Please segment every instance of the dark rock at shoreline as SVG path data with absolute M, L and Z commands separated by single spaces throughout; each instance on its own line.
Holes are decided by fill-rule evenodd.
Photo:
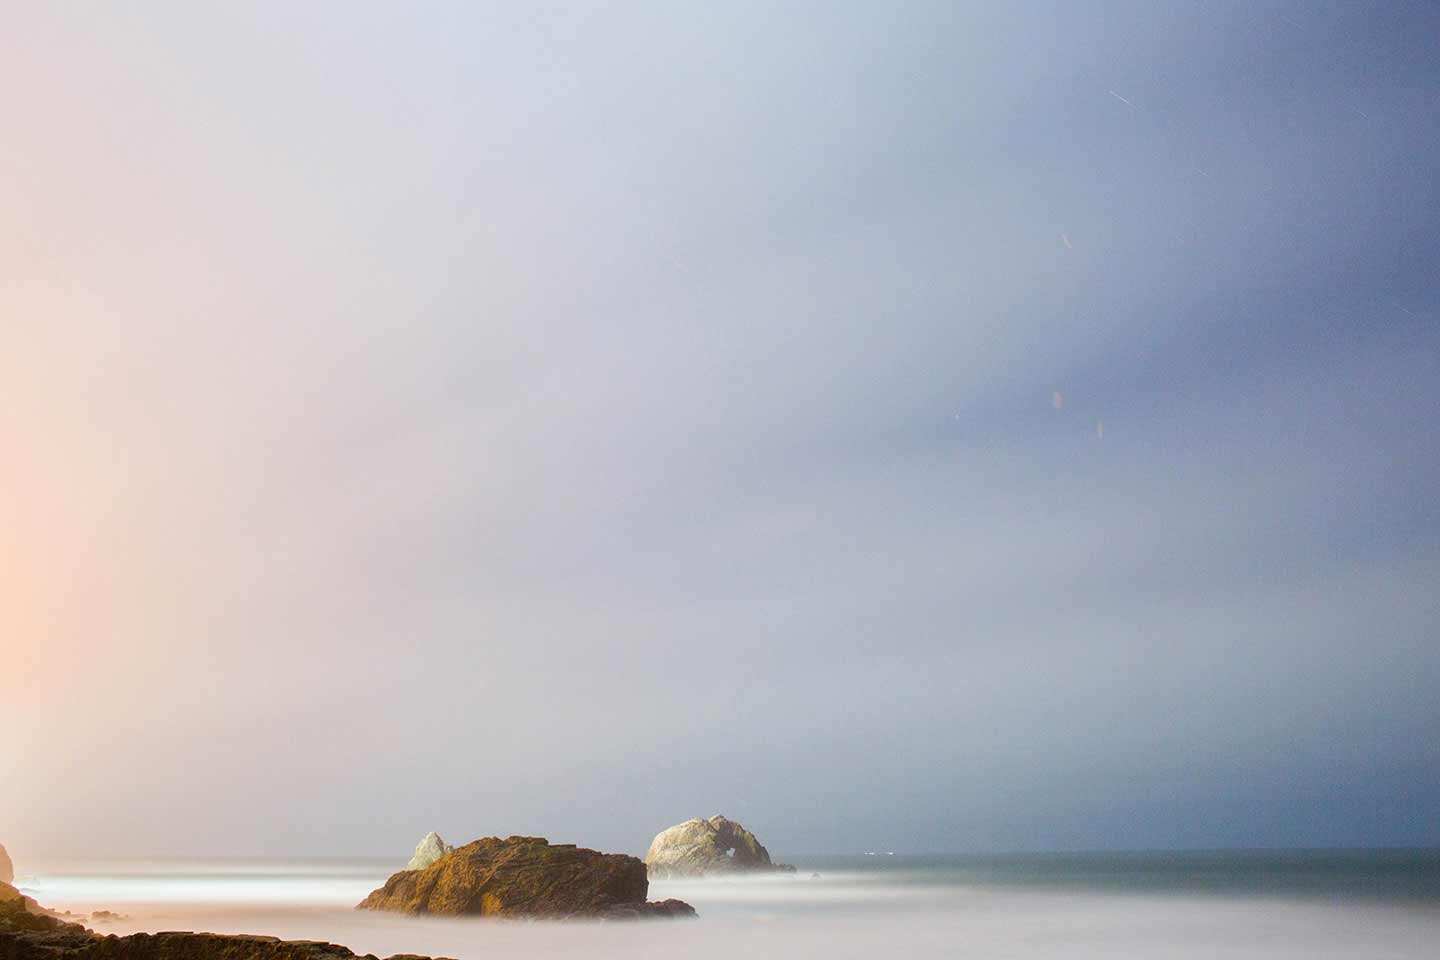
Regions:
M 679 900 L 647 903 L 648 879 L 644 862 L 624 854 L 607 854 L 569 844 L 550 845 L 545 838 L 513 836 L 503 840 L 491 836 L 457 848 L 423 870 L 398 872 L 356 907 L 418 915 L 462 915 L 618 919 L 694 916 L 693 908 Z
M 696 877 L 708 874 L 768 871 L 795 872 L 795 866 L 772 863 L 769 853 L 754 834 L 737 822 L 717 815 L 707 819 L 696 818 L 666 829 L 654 838 L 645 859 L 651 877 Z
M 7 852 L 2 844 L 0 844 L 0 882 L 7 883 L 11 883 L 14 879 L 14 875 L 13 864 Z
M 0 960 L 376 960 L 371 954 L 361 958 L 344 946 L 317 941 L 284 941 L 273 937 L 183 932 L 139 933 L 123 937 L 98 935 L 82 926 L 59 919 L 10 886 L 0 882 Z M 430 960 L 409 955 L 397 955 L 389 960 Z
M 631 905 L 627 904 L 609 908 L 601 917 L 608 920 L 692 918 L 697 915 L 695 909 L 688 903 L 679 899 L 670 898 L 660 901 L 649 901 Z

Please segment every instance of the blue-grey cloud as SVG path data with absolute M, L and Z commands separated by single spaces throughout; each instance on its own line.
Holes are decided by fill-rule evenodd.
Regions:
M 719 810 L 745 820 L 780 851 L 1436 843 L 1437 575 L 1437 256 L 1435 12 L 1422 3 L 1322 9 L 1268 3 L 1010 5 L 422 6 L 39 8 L 16 12 L 0 46 L 0 100 L 12 121 L 0 167 L 0 254 L 17 267 L 1 289 L 11 469 L 0 514 L 11 534 L 6 654 L 22 663 L 19 707 L 35 732 L 15 746 L 3 817 L 33 849 L 402 851 L 421 833 L 533 832 L 637 851 L 666 823 Z

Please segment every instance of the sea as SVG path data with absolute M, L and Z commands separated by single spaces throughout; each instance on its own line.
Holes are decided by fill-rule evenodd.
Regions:
M 636 922 L 551 922 L 407 917 L 354 910 L 352 906 L 404 864 L 383 860 L 39 860 L 15 884 L 49 908 L 83 914 L 107 909 L 121 918 L 88 924 L 104 933 L 175 930 L 262 934 L 343 944 L 362 955 L 422 954 L 469 960 L 572 958 L 849 958 L 1262 958 L 1440 958 L 1440 850 L 1062 854 L 1013 856 L 909 856 L 884 853 L 793 858 L 797 873 L 651 883 L 651 898 L 679 897 L 697 907 L 698 920 Z

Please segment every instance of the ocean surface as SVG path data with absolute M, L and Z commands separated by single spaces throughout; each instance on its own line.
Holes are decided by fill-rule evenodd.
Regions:
M 800 958 L 1281 957 L 1440 958 L 1440 851 L 1060 855 L 983 857 L 867 855 L 794 858 L 798 873 L 748 878 L 652 882 L 650 896 L 684 898 L 699 910 L 699 920 L 643 923 L 508 922 L 403 917 L 354 911 L 351 907 L 403 863 L 379 860 L 34 861 L 15 879 L 18 886 L 52 909 L 86 913 L 105 908 L 125 919 L 90 925 L 103 932 L 178 930 L 249 933 L 341 943 L 362 954 L 417 953 L 471 960 L 494 958 L 626 957 L 701 960 L 742 956 Z

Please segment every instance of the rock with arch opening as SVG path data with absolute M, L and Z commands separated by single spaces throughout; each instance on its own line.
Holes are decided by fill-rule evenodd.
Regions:
M 695 818 L 664 830 L 654 838 L 645 858 L 649 876 L 654 878 L 703 876 L 709 874 L 773 871 L 795 872 L 793 866 L 772 863 L 769 853 L 754 834 L 735 821 L 717 815 L 707 819 Z

